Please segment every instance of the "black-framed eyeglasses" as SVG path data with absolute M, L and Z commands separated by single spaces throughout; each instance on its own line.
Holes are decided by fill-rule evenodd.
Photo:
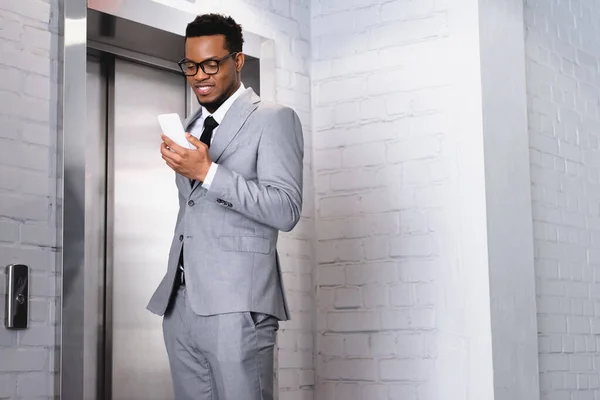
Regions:
M 178 62 L 178 64 L 182 72 L 187 76 L 195 76 L 198 72 L 198 68 L 201 68 L 204 73 L 208 75 L 213 75 L 219 73 L 219 68 L 221 63 L 228 58 L 237 54 L 237 52 L 233 52 L 219 59 L 214 59 L 206 60 L 202 62 L 198 63 L 185 59 Z

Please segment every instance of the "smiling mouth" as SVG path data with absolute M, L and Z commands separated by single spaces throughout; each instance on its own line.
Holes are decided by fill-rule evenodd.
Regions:
M 206 95 L 210 93 L 213 90 L 214 86 L 212 85 L 196 85 L 194 88 L 197 94 L 202 95 Z

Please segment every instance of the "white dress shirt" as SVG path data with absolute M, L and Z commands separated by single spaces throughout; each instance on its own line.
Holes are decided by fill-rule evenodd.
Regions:
M 212 115 L 216 122 L 220 125 L 224 118 L 227 112 L 230 108 L 235 100 L 242 94 L 245 89 L 244 83 L 241 83 L 239 88 L 212 114 L 211 114 L 202 106 L 201 116 L 195 123 L 190 133 L 193 136 L 199 139 L 204 128 L 204 121 L 207 117 Z M 209 189 L 218 167 L 218 164 L 212 162 L 211 166 L 202 185 L 203 188 Z M 219 129 L 218 125 L 213 131 L 211 139 L 211 144 L 213 143 L 215 136 Z

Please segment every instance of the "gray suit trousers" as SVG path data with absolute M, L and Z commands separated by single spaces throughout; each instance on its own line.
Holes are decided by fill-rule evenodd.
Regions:
M 169 308 L 163 319 L 163 332 L 171 369 L 175 400 L 273 400 L 273 358 L 278 321 L 275 317 L 265 314 L 250 312 L 238 312 L 204 316 L 200 316 L 194 313 L 188 300 L 185 286 L 181 286 L 175 292 Z

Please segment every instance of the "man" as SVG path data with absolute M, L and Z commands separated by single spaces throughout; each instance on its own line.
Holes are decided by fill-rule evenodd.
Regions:
M 288 108 L 262 102 L 251 88 L 245 88 L 241 82 L 241 71 L 244 64 L 242 28 L 231 18 L 213 14 L 199 16 L 187 26 L 184 58 L 180 65 L 202 108 L 185 123 L 188 139 L 197 149 L 185 149 L 164 136 L 161 151 L 163 159 L 176 173 L 180 206 L 166 274 L 149 303 L 148 310 L 163 316 L 163 331 L 171 369 L 176 399 L 248 400 L 273 399 L 273 352 L 279 321 L 289 319 L 276 247 L 279 231 L 291 231 L 299 220 L 302 206 L 303 140 L 301 125 L 296 113 Z

